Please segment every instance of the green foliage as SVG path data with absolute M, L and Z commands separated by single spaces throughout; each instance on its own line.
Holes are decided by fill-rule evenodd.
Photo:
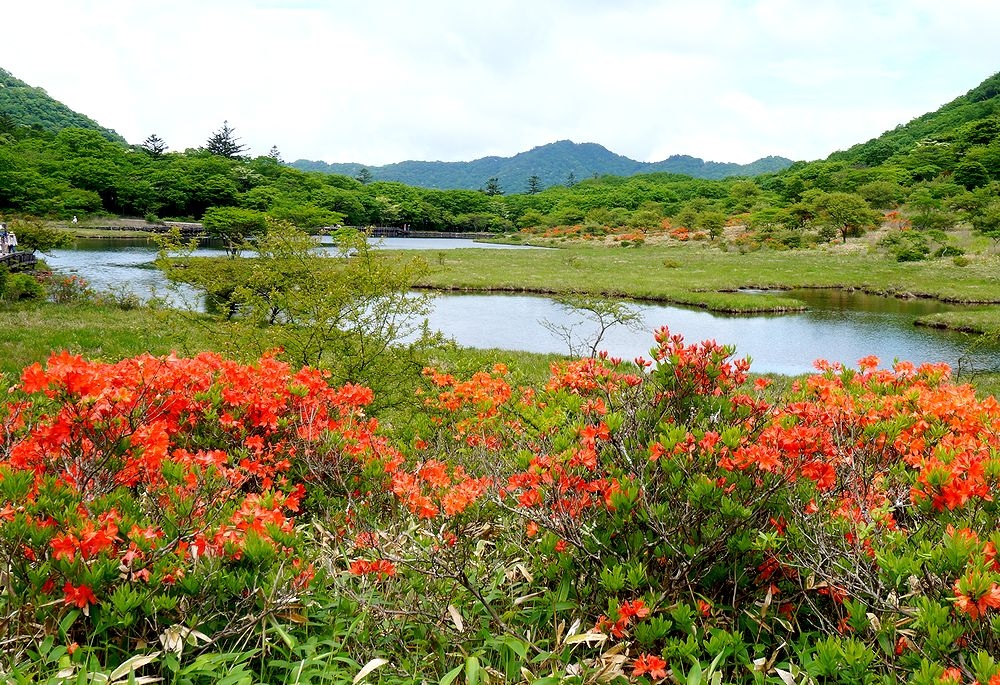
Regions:
M 19 250 L 33 253 L 38 252 L 47 253 L 54 249 L 71 246 L 74 241 L 73 235 L 69 232 L 48 226 L 40 221 L 31 219 L 18 219 L 10 222 L 8 228 L 17 235 L 18 245 Z
M 965 160 L 956 166 L 954 172 L 954 178 L 955 182 L 970 190 L 986 185 L 990 179 L 990 174 L 984 165 L 978 161 L 970 160 Z
M 3 288 L 0 292 L 0 298 L 7 302 L 15 302 L 27 300 L 43 300 L 46 296 L 45 288 L 32 275 L 21 273 L 7 274 L 3 280 Z
M 727 218 L 725 214 L 721 212 L 703 212 L 696 217 L 696 227 L 707 232 L 713 240 L 721 236 L 726 223 Z
M 30 129 L 37 129 L 52 134 L 67 128 L 80 128 L 96 131 L 107 140 L 125 143 L 124 139 L 112 130 L 104 128 L 88 117 L 73 111 L 61 103 L 53 99 L 41 88 L 32 87 L 14 77 L 8 72 L 0 67 L 0 115 L 3 119 L 0 129 L 0 135 L 9 134 L 19 137 L 27 135 Z
M 892 256 L 899 262 L 920 261 L 927 258 L 931 252 L 929 243 L 926 236 L 918 231 L 892 231 L 878 241 L 879 246 L 887 249 Z
M 871 209 L 862 197 L 853 193 L 834 192 L 818 194 L 812 202 L 821 221 L 834 228 L 841 236 L 842 242 L 846 242 L 848 237 L 859 235 L 867 229 L 876 226 L 880 221 L 881 215 Z
M 206 150 L 211 154 L 231 159 L 239 158 L 247 148 L 239 140 L 235 135 L 234 129 L 228 126 L 228 121 L 224 121 L 222 127 L 211 135 L 206 142 Z
M 220 207 L 207 210 L 202 221 L 206 233 L 209 237 L 222 240 L 228 253 L 234 257 L 239 255 L 242 250 L 248 247 L 253 239 L 260 236 L 266 232 L 267 228 L 266 216 L 262 213 L 251 210 L 229 207 Z
M 976 231 L 994 241 L 994 244 L 1000 244 L 1000 202 L 992 202 L 972 216 L 972 223 Z

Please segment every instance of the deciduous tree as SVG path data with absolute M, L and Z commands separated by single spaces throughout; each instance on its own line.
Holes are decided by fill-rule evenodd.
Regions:
M 207 210 L 202 220 L 206 234 L 210 237 L 223 240 L 227 254 L 235 257 L 244 249 L 251 238 L 262 235 L 266 229 L 266 217 L 263 213 L 252 210 L 233 207 L 215 207 Z
M 872 210 L 861 196 L 853 193 L 836 192 L 819 195 L 815 200 L 816 206 L 823 221 L 837 230 L 845 244 L 847 237 L 863 233 L 865 229 L 875 226 L 879 220 L 880 215 Z
M 74 236 L 69 232 L 49 227 L 40 221 L 34 220 L 15 220 L 10 222 L 9 229 L 16 234 L 18 242 L 18 249 L 32 253 L 38 252 L 47 253 L 54 249 L 68 247 L 74 243 Z

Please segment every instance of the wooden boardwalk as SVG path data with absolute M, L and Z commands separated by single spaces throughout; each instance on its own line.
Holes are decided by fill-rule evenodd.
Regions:
M 37 260 L 34 254 L 30 252 L 15 252 L 13 253 L 0 255 L 0 264 L 12 270 L 18 270 L 25 269 L 29 270 L 35 267 Z
M 469 239 L 493 237 L 495 234 L 483 232 L 465 232 L 421 230 L 392 226 L 370 226 L 366 227 L 347 227 L 365 231 L 373 238 L 395 237 L 418 238 L 440 238 Z M 324 227 L 323 231 L 333 231 L 336 227 Z

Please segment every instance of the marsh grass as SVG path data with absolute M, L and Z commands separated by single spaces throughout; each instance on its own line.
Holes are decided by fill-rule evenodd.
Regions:
M 992 308 L 979 308 L 967 310 L 935 313 L 922 316 L 917 319 L 917 324 L 934 328 L 944 328 L 964 331 L 972 333 L 1000 333 L 1000 308 L 994 307 Z
M 92 358 L 114 361 L 146 352 L 154 354 L 165 354 L 175 351 L 182 354 L 189 354 L 209 348 L 209 340 L 199 322 L 193 317 L 169 310 L 134 309 L 126 311 L 111 307 L 88 304 L 61 305 L 52 303 L 28 303 L 21 305 L 0 307 L 0 373 L 18 375 L 24 367 L 36 362 L 43 362 L 54 352 L 65 350 Z
M 448 290 L 531 292 L 555 294 L 573 291 L 697 306 L 714 311 L 749 313 L 803 308 L 803 302 L 778 294 L 752 294 L 737 292 L 742 289 L 838 288 L 857 289 L 873 294 L 926 297 L 959 303 L 1000 303 L 1000 256 L 973 254 L 967 266 L 956 266 L 949 258 L 902 264 L 877 253 L 826 250 L 734 252 L 701 245 L 650 245 L 631 250 L 603 247 L 569 245 L 563 249 L 510 251 L 463 249 L 451 250 L 430 266 L 429 272 L 417 282 L 420 287 Z M 982 308 L 982 314 L 968 313 L 973 317 L 994 317 L 995 308 Z

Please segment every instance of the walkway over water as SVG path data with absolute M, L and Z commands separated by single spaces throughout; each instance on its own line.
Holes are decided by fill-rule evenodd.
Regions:
M 369 226 L 367 227 L 347 227 L 365 231 L 372 237 L 377 238 L 395 237 L 426 238 L 441 238 L 472 239 L 493 237 L 497 234 L 482 232 L 458 232 L 419 230 L 394 226 Z M 329 226 L 324 230 L 329 230 Z
M 15 252 L 13 253 L 0 255 L 0 264 L 9 268 L 22 269 L 33 269 L 37 261 L 34 253 L 28 252 Z

